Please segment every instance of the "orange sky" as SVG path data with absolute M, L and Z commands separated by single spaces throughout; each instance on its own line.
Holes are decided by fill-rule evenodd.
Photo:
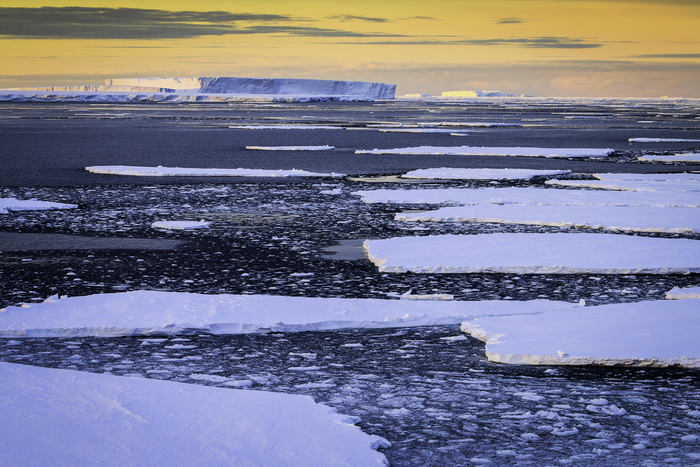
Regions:
M 0 0 L 0 87 L 104 83 L 104 78 L 162 76 L 238 76 L 306 78 L 376 81 L 398 84 L 397 95 L 408 93 L 438 94 L 450 90 L 493 90 L 542 96 L 601 97 L 656 97 L 663 96 L 700 97 L 700 0 L 637 1 L 543 0 L 424 0 L 322 1 L 260 0 L 253 2 L 214 0 L 186 1 L 149 1 L 145 10 L 142 2 L 125 0 L 103 1 L 70 1 Z

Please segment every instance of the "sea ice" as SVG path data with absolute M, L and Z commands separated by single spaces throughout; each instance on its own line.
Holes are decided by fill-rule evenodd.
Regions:
M 330 150 L 335 149 L 335 146 L 323 145 L 321 146 L 246 146 L 246 149 L 253 150 L 280 151 L 317 151 Z
M 620 181 L 660 182 L 700 182 L 700 174 L 676 173 L 644 173 L 640 174 L 630 173 L 594 173 L 593 176 L 599 180 Z
M 646 232 L 700 233 L 700 213 L 698 208 L 621 207 L 605 205 L 569 206 L 523 205 L 507 204 L 482 204 L 468 206 L 444 207 L 434 211 L 395 214 L 396 221 L 493 223 L 510 224 L 536 225 Z
M 136 291 L 124 293 L 103 294 L 59 299 L 52 297 L 43 303 L 7 308 L 0 314 L 0 337 L 97 336 L 115 336 L 209 332 L 215 334 L 235 334 L 276 331 L 287 332 L 352 328 L 382 328 L 453 324 L 478 316 L 521 313 L 539 313 L 545 310 L 574 306 L 568 303 L 537 300 L 525 302 L 505 301 L 441 301 L 317 298 L 253 295 L 214 295 L 173 292 Z
M 568 170 L 543 170 L 521 169 L 477 169 L 455 168 L 432 168 L 428 169 L 419 169 L 411 171 L 401 176 L 403 178 L 430 179 L 465 180 L 526 180 L 534 177 L 562 175 L 572 173 Z
M 230 125 L 229 128 L 234 129 L 242 129 L 265 130 L 344 130 L 344 127 L 334 126 L 305 125 L 304 125 L 298 125 Z
M 422 146 L 420 147 L 413 147 L 390 149 L 358 150 L 354 152 L 357 154 L 396 154 L 419 155 L 473 155 L 496 156 L 527 156 L 536 157 L 559 158 L 594 157 L 604 157 L 613 153 L 614 149 L 574 148 L 546 148 L 524 147 L 476 147 L 464 146 L 452 147 Z
M 697 338 L 697 330 L 700 323 L 700 316 L 695 300 L 662 300 L 633 303 L 603 305 L 592 307 L 578 307 L 535 315 L 521 316 L 485 317 L 461 323 L 463 331 L 486 342 L 486 350 L 489 360 L 502 363 L 544 365 L 608 365 L 659 366 L 678 365 L 686 367 L 700 368 L 700 342 Z
M 202 229 L 210 227 L 210 223 L 201 220 L 199 221 L 159 221 L 152 223 L 151 227 L 155 229 L 164 230 L 183 230 Z
M 700 207 L 700 201 L 697 194 L 692 192 L 669 192 L 603 191 L 507 187 L 479 189 L 459 188 L 424 189 L 402 190 L 388 189 L 357 191 L 351 193 L 362 197 L 362 201 L 366 203 L 427 204 L 453 204 L 460 205 L 483 204 L 531 204 L 554 205 L 599 205 L 665 207 Z
M 240 168 L 236 169 L 189 168 L 157 167 L 123 166 L 92 166 L 85 169 L 93 173 L 118 175 L 139 176 L 190 176 L 205 177 L 209 176 L 214 177 L 222 176 L 243 177 L 318 177 L 341 178 L 345 176 L 344 174 L 330 173 L 315 173 L 297 169 L 285 170 L 245 169 Z
M 610 190 L 629 191 L 671 192 L 691 192 L 696 198 L 700 199 L 700 181 L 691 179 L 686 181 L 669 181 L 647 180 L 547 180 L 544 184 L 551 185 L 584 188 L 590 188 Z
M 666 293 L 666 299 L 700 299 L 700 285 L 695 287 L 680 288 L 675 287 Z
M 363 245 L 367 255 L 381 272 L 400 273 L 505 273 L 528 274 L 686 274 L 700 271 L 700 242 L 695 240 L 640 237 L 609 234 L 567 233 L 541 234 L 498 233 L 478 235 L 444 235 L 421 237 L 400 237 L 378 240 L 366 240 Z
M 72 204 L 61 203 L 33 200 L 20 200 L 13 198 L 0 198 L 0 214 L 6 214 L 10 211 L 37 210 L 71 209 L 75 209 L 79 206 Z
M 476 131 L 474 130 L 461 130 L 438 128 L 395 128 L 389 129 L 385 128 L 383 129 L 379 129 L 380 132 L 399 133 L 450 133 L 448 134 L 456 133 L 460 133 L 467 134 L 465 133 Z
M 124 465 L 211 466 L 351 466 L 386 465 L 386 457 L 375 449 L 391 445 L 384 438 L 363 433 L 350 418 L 337 413 L 330 407 L 315 403 L 311 397 L 268 392 L 229 389 L 142 378 L 133 378 L 4 363 L 0 363 L 0 400 L 3 422 L 0 426 L 0 464 L 8 466 L 120 466 Z
M 639 161 L 656 162 L 666 162 L 673 163 L 677 162 L 690 163 L 700 163 L 700 154 L 695 154 L 690 153 L 686 154 L 678 154 L 671 156 L 656 156 L 650 155 L 637 157 Z
M 639 142 L 643 143 L 656 142 L 700 142 L 700 139 L 688 139 L 666 138 L 629 138 L 628 142 Z

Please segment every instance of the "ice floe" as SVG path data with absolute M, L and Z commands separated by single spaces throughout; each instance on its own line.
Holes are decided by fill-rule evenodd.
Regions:
M 675 287 L 666 293 L 666 299 L 700 299 L 700 286 L 694 286 L 696 287 L 679 288 Z
M 465 134 L 476 130 L 462 130 L 439 128 L 383 128 L 378 130 L 381 132 L 398 133 L 450 133 L 448 134 L 457 133 L 461 133 Z
M 116 336 L 207 332 L 215 334 L 236 334 L 273 331 L 288 332 L 353 328 L 383 328 L 451 324 L 458 324 L 473 317 L 520 313 L 538 313 L 544 310 L 571 307 L 569 303 L 539 300 L 523 302 L 497 301 L 446 301 L 316 298 L 252 295 L 212 295 L 177 292 L 135 291 L 67 298 L 52 297 L 41 303 L 7 308 L 0 313 L 0 337 L 101 336 Z
M 397 273 L 505 273 L 528 274 L 686 274 L 700 271 L 700 242 L 694 240 L 641 237 L 610 234 L 564 233 L 538 234 L 506 233 L 475 235 L 444 235 L 420 237 L 400 237 L 378 240 L 366 240 L 363 245 L 368 257 L 382 272 Z
M 202 220 L 199 221 L 159 221 L 152 223 L 151 227 L 158 230 L 186 230 L 201 229 L 208 228 L 211 224 Z
M 663 300 L 632 303 L 603 305 L 592 307 L 578 307 L 535 315 L 519 315 L 499 317 L 484 317 L 462 323 L 463 331 L 486 342 L 486 352 L 489 360 L 502 363 L 544 365 L 579 365 L 680 366 L 700 368 L 700 342 L 697 338 L 697 331 L 700 324 L 700 314 L 695 300 Z
M 639 142 L 643 143 L 656 142 L 700 142 L 700 139 L 688 139 L 666 138 L 643 138 L 629 138 L 628 142 Z
M 375 449 L 390 446 L 389 442 L 378 436 L 365 434 L 355 424 L 355 418 L 342 415 L 326 405 L 315 403 L 311 397 L 261 391 L 246 391 L 151 379 L 108 375 L 4 363 L 0 363 L 0 404 L 3 408 L 3 422 L 0 426 L 0 463 L 9 466 L 74 465 L 91 466 L 148 465 L 188 466 L 351 466 L 386 465 L 386 457 Z
M 431 168 L 411 171 L 401 176 L 403 178 L 430 179 L 463 180 L 526 180 L 535 177 L 542 177 L 568 174 L 572 172 L 568 170 L 543 170 L 521 169 L 478 169 L 456 168 Z
M 675 163 L 679 162 L 686 163 L 700 163 L 700 154 L 687 153 L 689 154 L 678 154 L 671 156 L 661 156 L 649 155 L 637 157 L 639 161 L 656 162 L 660 162 Z
M 310 177 L 333 178 L 341 178 L 345 176 L 344 174 L 331 173 L 316 173 L 297 169 L 285 170 L 245 169 L 241 168 L 235 169 L 199 168 L 155 167 L 125 166 L 91 166 L 86 168 L 86 170 L 93 173 L 118 175 L 137 176 L 184 176 L 207 177 L 222 177 L 226 176 L 237 177 Z
M 357 150 L 355 154 L 395 154 L 418 155 L 472 155 L 495 156 L 524 156 L 554 158 L 604 157 L 608 156 L 614 152 L 614 149 L 576 148 L 547 148 L 525 147 L 477 147 L 463 146 L 451 147 L 429 146 L 422 146 L 418 147 L 412 147 L 389 149 Z
M 331 150 L 336 148 L 334 146 L 324 145 L 319 146 L 246 146 L 246 149 L 253 150 L 278 151 L 316 151 Z
M 263 130 L 344 130 L 344 127 L 336 126 L 303 125 L 283 125 L 231 125 L 227 128 L 236 129 Z
M 40 210 L 69 209 L 74 209 L 78 207 L 77 205 L 73 204 L 60 203 L 44 201 L 30 200 L 20 200 L 13 198 L 0 198 L 0 214 L 6 214 L 11 211 Z
M 482 204 L 468 206 L 446 207 L 433 211 L 414 213 L 397 213 L 394 219 L 398 221 L 446 222 L 496 223 L 507 224 L 540 225 L 640 232 L 700 233 L 700 210 L 696 208 L 621 207 L 604 205 L 574 206 L 513 205 Z
M 531 204 L 554 205 L 599 205 L 665 207 L 700 207 L 700 200 L 698 194 L 693 192 L 612 191 L 602 191 L 507 187 L 479 189 L 457 188 L 399 190 L 395 189 L 366 190 L 356 191 L 351 194 L 362 196 L 362 201 L 366 203 L 425 204 L 446 204 L 461 205 L 484 204 Z
M 646 182 L 650 181 L 665 182 L 686 182 L 693 181 L 700 182 L 700 174 L 676 173 L 644 173 L 640 174 L 628 173 L 596 173 L 592 176 L 600 180 L 621 181 L 642 181 Z
M 638 180 L 547 180 L 544 184 L 570 187 L 587 188 L 592 188 L 608 190 L 633 191 L 668 192 L 694 192 L 693 196 L 700 199 L 700 181 L 694 180 L 680 181 Z

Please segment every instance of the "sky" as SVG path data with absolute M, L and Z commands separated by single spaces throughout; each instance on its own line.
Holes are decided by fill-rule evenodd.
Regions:
M 229 0 L 169 1 L 101 0 L 0 0 L 0 87 L 103 84 L 106 78 L 216 76 L 350 80 L 397 83 L 397 95 L 416 93 L 439 95 L 444 91 L 483 90 L 551 97 L 700 97 L 700 0 L 335 0 L 265 0 L 249 1 Z

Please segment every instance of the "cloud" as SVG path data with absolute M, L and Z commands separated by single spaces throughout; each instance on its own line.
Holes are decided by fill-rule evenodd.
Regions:
M 354 21 L 375 22 L 380 23 L 389 22 L 390 20 L 383 18 L 377 18 L 360 16 L 350 15 L 336 15 L 328 18 L 330 19 L 334 19 L 345 22 L 346 21 Z
M 700 53 L 669 53 L 665 54 L 652 54 L 636 55 L 630 58 L 664 58 L 673 59 L 696 58 L 700 58 Z
M 149 9 L 123 8 L 52 7 L 30 8 L 0 8 L 0 36 L 54 39 L 178 39 L 210 35 L 253 34 L 283 34 L 301 36 L 330 37 L 401 37 L 396 35 L 386 34 L 359 33 L 340 29 L 318 28 L 307 26 L 293 26 L 288 23 L 303 20 L 288 15 L 235 13 L 220 11 L 172 11 Z
M 497 21 L 498 24 L 516 24 L 525 22 L 521 19 L 517 18 L 503 18 Z
M 513 38 L 475 39 L 435 40 L 425 39 L 427 40 L 400 40 L 366 41 L 358 44 L 377 45 L 437 45 L 441 46 L 450 45 L 458 45 L 493 46 L 511 45 L 530 48 L 578 49 L 598 48 L 605 44 L 600 43 L 586 42 L 582 39 L 578 39 L 561 37 L 536 37 L 534 38 Z

